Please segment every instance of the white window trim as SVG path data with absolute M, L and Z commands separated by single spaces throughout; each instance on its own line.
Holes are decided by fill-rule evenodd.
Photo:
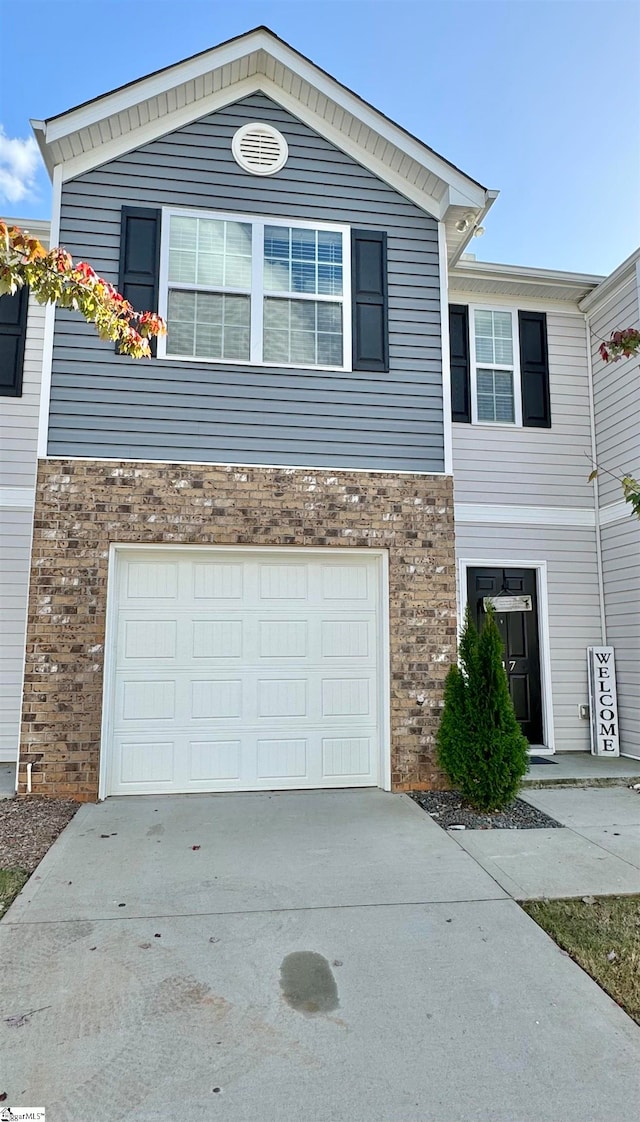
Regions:
M 159 281 L 159 313 L 166 321 L 168 312 L 169 276 L 169 224 L 172 216 L 201 218 L 248 223 L 252 225 L 251 321 L 251 351 L 249 360 L 228 359 L 183 355 L 167 354 L 167 336 L 158 337 L 157 358 L 169 362 L 261 367 L 273 369 L 352 372 L 351 290 L 351 228 L 345 225 L 300 219 L 241 214 L 233 212 L 173 207 L 162 207 L 162 217 Z M 343 241 L 343 292 L 340 297 L 311 294 L 285 294 L 266 291 L 263 286 L 264 258 L 264 229 L 266 225 L 320 230 L 341 233 Z M 262 358 L 264 298 L 269 296 L 276 296 L 283 299 L 300 299 L 318 302 L 341 303 L 343 312 L 343 365 L 336 366 L 265 362 Z M 198 291 L 200 286 L 180 283 L 180 289 Z
M 470 387 L 471 391 L 471 418 L 472 424 L 501 430 L 519 428 L 523 427 L 518 321 L 517 308 L 494 304 L 469 304 Z M 486 369 L 513 371 L 514 413 L 514 422 L 483 421 L 478 418 L 477 383 L 477 369 L 475 331 L 475 311 L 503 312 L 510 315 L 512 323 L 513 365 L 480 363 L 481 368 Z

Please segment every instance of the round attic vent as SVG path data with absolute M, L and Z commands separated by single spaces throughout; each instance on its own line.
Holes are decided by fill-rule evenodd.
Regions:
M 288 145 L 283 135 L 273 127 L 262 123 L 250 123 L 239 128 L 233 137 L 232 150 L 234 158 L 243 169 L 255 175 L 273 175 L 283 168 L 288 158 Z

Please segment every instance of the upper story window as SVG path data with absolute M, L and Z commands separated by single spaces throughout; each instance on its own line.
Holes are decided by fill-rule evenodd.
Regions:
M 515 352 L 514 342 L 515 326 L 513 312 L 507 311 L 473 308 L 473 372 L 475 376 L 475 387 L 472 403 L 475 407 L 473 420 L 477 422 L 507 424 L 521 423 L 521 419 L 516 416 L 515 384 L 517 372 L 514 356 Z
M 167 320 L 168 334 L 159 344 L 158 357 L 266 365 L 338 369 L 351 369 L 350 262 L 350 230 L 339 226 L 166 210 L 163 215 L 160 290 L 160 310 Z
M 547 322 L 545 312 L 486 306 L 450 304 L 449 313 L 452 418 L 456 422 L 470 422 L 480 425 L 518 426 L 547 428 L 551 426 Z

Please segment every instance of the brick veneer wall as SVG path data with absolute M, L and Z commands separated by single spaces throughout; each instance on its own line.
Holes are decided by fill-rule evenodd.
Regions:
M 454 542 L 452 479 L 444 476 L 252 467 L 56 460 L 39 462 L 29 603 L 19 779 L 19 793 L 26 792 L 26 766 L 32 764 L 32 794 L 96 800 L 98 785 L 109 543 L 155 543 L 384 548 L 389 551 L 392 779 L 394 790 L 444 785 L 434 762 L 434 742 L 447 668 L 454 655 L 456 638 Z M 426 695 L 424 707 L 417 706 L 416 695 Z

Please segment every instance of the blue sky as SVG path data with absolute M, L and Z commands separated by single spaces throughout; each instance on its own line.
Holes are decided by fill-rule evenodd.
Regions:
M 640 3 L 623 0 L 415 0 L 291 0 L 287 3 L 204 0 L 103 0 L 99 5 L 73 0 L 0 0 L 0 42 L 14 44 L 11 52 L 3 51 L 0 95 L 0 212 L 14 216 L 49 217 L 49 181 L 30 143 L 29 117 L 45 118 L 262 23 L 482 183 L 502 192 L 486 221 L 486 234 L 469 247 L 480 259 L 607 274 L 640 243 L 640 85 L 637 62 L 640 55 Z

